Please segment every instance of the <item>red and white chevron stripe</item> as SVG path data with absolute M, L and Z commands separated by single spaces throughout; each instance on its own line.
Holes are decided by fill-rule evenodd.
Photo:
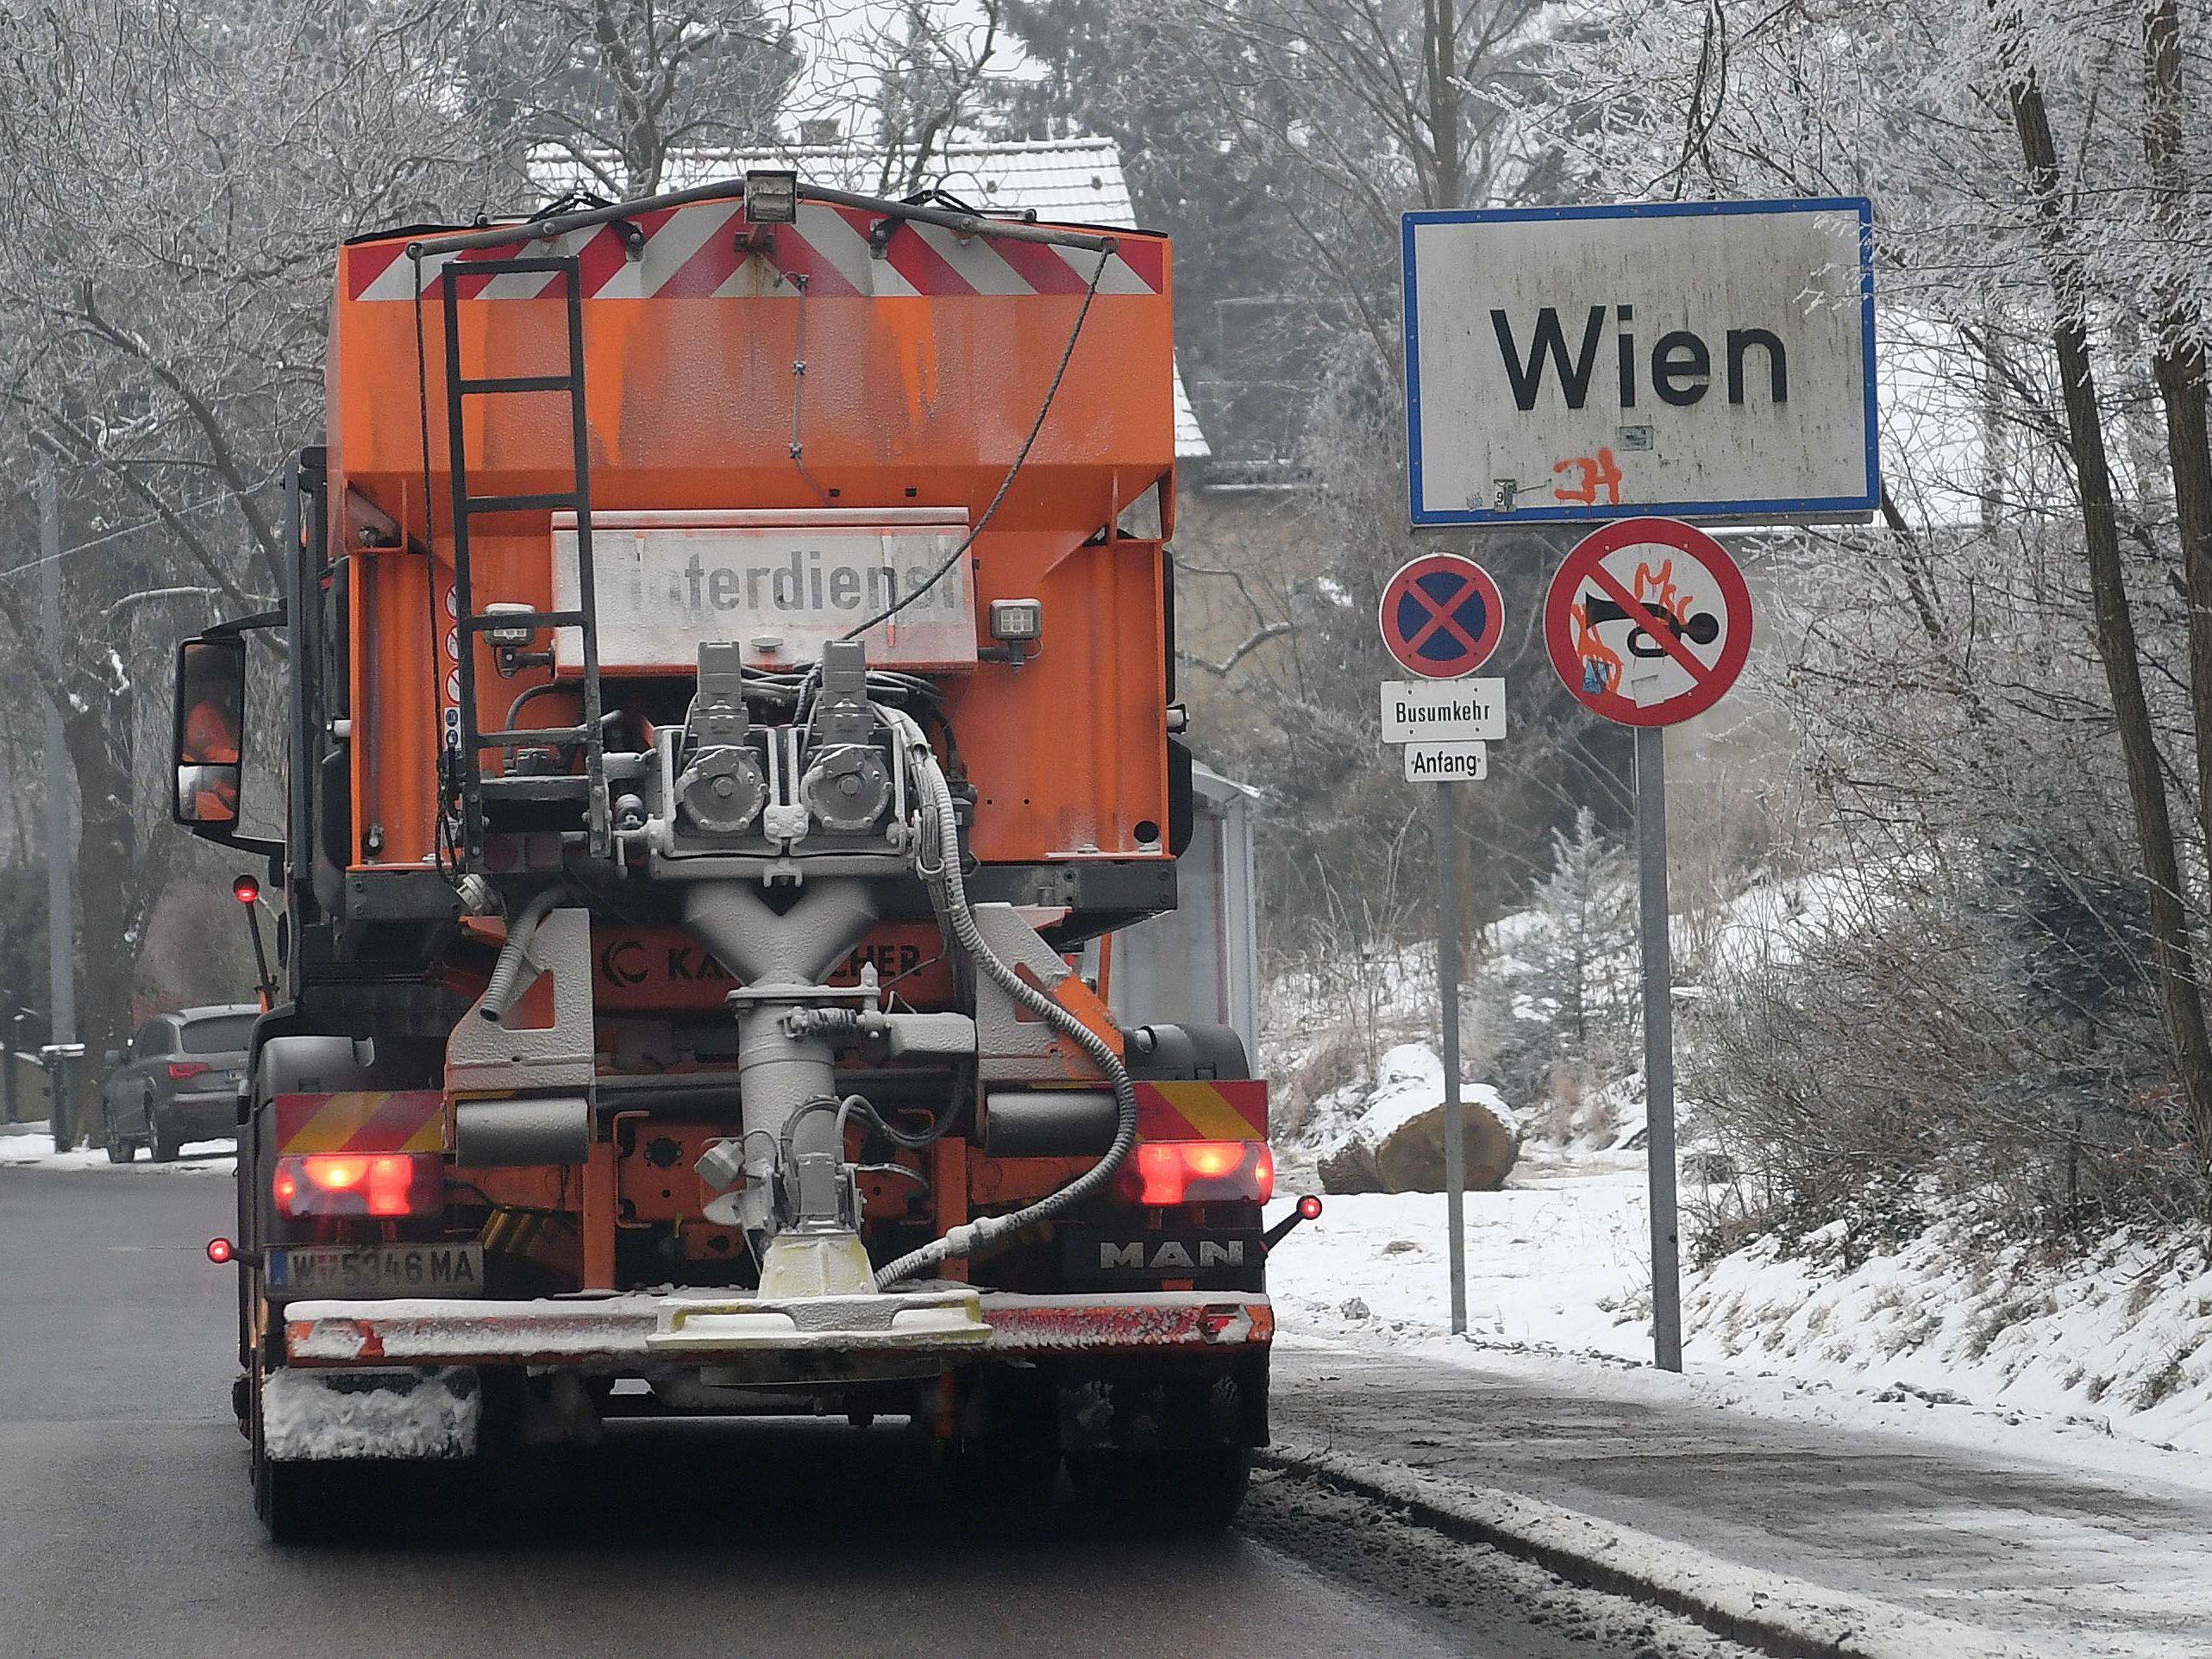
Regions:
M 419 262 L 424 295 L 435 297 L 444 266 L 548 254 L 578 257 L 585 297 L 592 299 L 791 297 L 802 274 L 812 297 L 879 297 L 944 295 L 1079 294 L 1085 289 L 1099 256 L 1084 250 L 981 236 L 965 238 L 937 227 L 902 221 L 879 258 L 869 246 L 868 229 L 875 216 L 861 210 L 811 203 L 800 204 L 797 223 L 775 227 L 773 254 L 761 258 L 739 250 L 746 229 L 740 202 L 731 198 L 640 213 L 631 220 L 645 235 L 640 258 L 630 259 L 621 234 L 611 224 L 589 228 L 543 241 L 427 258 Z M 409 300 L 414 297 L 404 240 L 353 246 L 345 250 L 345 292 L 352 301 Z M 1157 295 L 1164 287 L 1164 244 L 1157 239 L 1128 235 L 1108 260 L 1098 288 L 1101 295 Z M 471 299 L 519 299 L 559 296 L 561 280 L 555 273 L 527 272 L 461 278 L 459 296 Z

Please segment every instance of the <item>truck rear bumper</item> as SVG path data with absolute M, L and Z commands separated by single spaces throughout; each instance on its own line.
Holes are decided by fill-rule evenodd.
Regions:
M 609 1370 L 718 1363 L 730 1358 L 728 1344 L 706 1335 L 687 1343 L 686 1328 L 712 1329 L 710 1315 L 742 1297 L 696 1291 L 512 1301 L 479 1299 L 312 1300 L 290 1303 L 283 1311 L 285 1357 L 298 1367 L 534 1365 Z M 839 1364 L 877 1355 L 903 1362 L 940 1358 L 945 1365 L 1006 1359 L 1173 1353 L 1227 1355 L 1266 1350 L 1275 1329 L 1269 1298 L 1249 1293 L 1163 1292 L 1048 1297 L 987 1292 L 980 1298 L 985 1335 L 948 1336 L 942 1343 L 906 1337 L 876 1346 L 858 1339 L 826 1354 L 819 1343 L 796 1338 L 780 1349 L 792 1358 Z

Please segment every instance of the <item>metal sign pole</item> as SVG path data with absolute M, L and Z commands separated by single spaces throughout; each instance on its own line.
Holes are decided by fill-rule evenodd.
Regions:
M 1440 901 L 1437 972 L 1441 1016 L 1446 1204 L 1449 1239 L 1450 1327 L 1453 1335 L 1463 1334 L 1466 1328 L 1465 1240 L 1463 1221 L 1464 1155 L 1460 1076 L 1458 911 L 1455 785 L 1438 783 L 1435 846 Z
M 1639 725 L 1635 733 L 1634 764 L 1639 865 L 1639 898 L 1647 1111 L 1647 1156 L 1652 1273 L 1652 1308 L 1655 1365 L 1675 1373 L 1682 1369 L 1671 1006 L 1664 727 Z
M 1408 782 L 1434 782 L 1437 791 L 1433 838 L 1438 892 L 1436 974 L 1441 1027 L 1451 1332 L 1466 1331 L 1464 1198 L 1465 1165 L 1459 1028 L 1459 920 L 1455 785 L 1487 775 L 1487 743 L 1505 737 L 1504 681 L 1468 678 L 1493 654 L 1503 634 L 1504 606 L 1496 582 L 1478 563 L 1458 554 L 1432 554 L 1408 560 L 1385 584 L 1378 610 L 1379 633 L 1388 654 L 1419 680 L 1383 682 L 1380 688 L 1385 742 L 1404 744 L 1404 775 Z
M 74 898 L 68 793 L 71 773 L 60 714 L 50 703 L 45 714 L 46 822 L 51 1042 L 66 1045 L 76 1039 Z M 62 631 L 60 548 L 61 524 L 57 474 L 49 461 L 40 477 L 41 537 L 41 615 L 42 642 L 51 665 L 66 660 Z M 51 1126 L 57 1150 L 72 1149 L 78 1135 L 72 1100 L 66 1089 L 55 1087 L 50 1110 Z

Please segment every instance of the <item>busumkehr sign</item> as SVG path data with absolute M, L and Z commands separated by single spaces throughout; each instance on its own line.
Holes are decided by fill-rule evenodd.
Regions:
M 1878 471 L 1874 395 L 1870 207 L 1863 197 L 1828 200 L 1409 213 L 1403 219 L 1411 516 L 1416 526 L 1601 519 L 1655 514 L 1709 519 L 1864 518 L 1877 504 Z
M 1497 676 L 1448 680 L 1386 681 L 1380 686 L 1382 739 L 1388 743 L 1410 743 L 1426 741 L 1471 742 L 1499 741 L 1506 737 L 1504 680 Z

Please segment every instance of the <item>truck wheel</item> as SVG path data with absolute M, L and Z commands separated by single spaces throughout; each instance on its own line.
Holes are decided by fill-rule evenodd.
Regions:
M 285 1545 L 314 1543 L 328 1535 L 333 1518 L 341 1506 L 333 1500 L 328 1468 L 316 1462 L 277 1462 L 257 1451 L 254 1457 L 254 1505 L 257 1516 L 273 1543 Z
M 285 1545 L 311 1543 L 329 1535 L 332 1519 L 341 1506 L 333 1501 L 329 1465 L 312 1462 L 276 1461 L 266 1456 L 258 1366 L 248 1380 L 251 1470 L 255 1513 L 273 1543 Z
M 943 1447 L 937 1476 L 949 1498 L 961 1506 L 1014 1517 L 1039 1515 L 1050 1507 L 1056 1493 L 1062 1462 L 1056 1414 L 1056 1396 L 1042 1374 L 1003 1370 L 989 1377 L 974 1403 L 982 1405 L 982 1420 L 972 1425 L 977 1430 Z
M 1233 1522 L 1244 1498 L 1250 1468 L 1250 1453 L 1241 1447 L 1162 1452 L 1096 1452 L 1069 1456 L 1070 1477 L 1083 1499 L 1122 1524 L 1158 1532 L 1203 1533 L 1221 1531 Z

